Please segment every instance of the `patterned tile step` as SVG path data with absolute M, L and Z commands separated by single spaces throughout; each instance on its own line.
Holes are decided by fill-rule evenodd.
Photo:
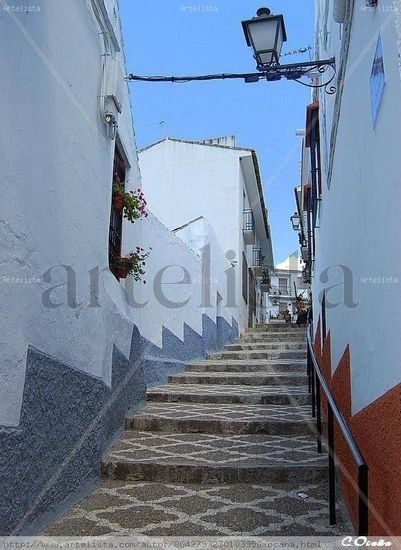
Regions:
M 246 405 L 175 403 L 155 403 L 148 403 L 144 409 L 133 417 L 126 418 L 126 429 L 137 431 L 196 433 L 229 434 L 256 434 L 254 433 L 277 435 L 307 435 L 313 433 L 313 424 L 310 418 L 310 407 L 306 406 Z
M 336 526 L 329 526 L 327 498 L 327 487 L 323 484 L 293 484 L 259 485 L 253 484 L 219 485 L 184 485 L 169 483 L 139 483 L 106 480 L 92 494 L 74 507 L 68 514 L 45 529 L 40 535 L 57 536 L 147 535 L 152 536 L 263 536 L 273 535 L 320 536 L 353 534 L 341 500 L 338 512 L 338 522 Z M 305 494 L 308 498 L 301 498 L 298 494 Z
M 277 342 L 284 343 L 289 341 L 294 342 L 306 342 L 306 336 L 304 333 L 300 334 L 296 333 L 289 335 L 282 333 L 264 333 L 260 332 L 258 333 L 246 333 L 241 336 L 240 342 L 247 342 L 251 343 L 260 342 Z
M 265 359 L 269 360 L 280 359 L 306 359 L 306 350 L 294 350 L 278 351 L 280 350 L 265 351 L 261 351 L 225 351 L 218 353 L 212 353 L 207 356 L 210 359 L 240 359 L 244 360 L 251 359 Z
M 261 404 L 284 405 L 306 405 L 310 403 L 310 397 L 307 386 L 272 386 L 268 388 L 262 388 L 259 386 L 223 385 L 201 384 L 170 384 L 165 386 L 149 389 L 147 392 L 147 400 L 150 401 L 178 403 L 212 403 L 235 404 Z
M 172 384 L 220 384 L 229 385 L 234 384 L 258 386 L 277 385 L 290 385 L 294 386 L 298 385 L 303 386 L 307 383 L 306 373 L 290 372 L 292 373 L 271 373 L 265 372 L 236 373 L 216 372 L 185 372 L 169 376 L 168 381 Z
M 307 333 L 305 327 L 299 327 L 295 325 L 277 324 L 279 325 L 268 324 L 270 325 L 259 325 L 252 328 L 246 329 L 245 333 L 250 333 L 267 332 L 265 333 L 279 332 L 287 334 L 298 333 L 303 334 Z
M 312 436 L 300 436 L 294 437 L 282 436 L 246 435 L 239 436 L 203 434 L 165 434 L 133 431 L 123 433 L 101 465 L 103 476 L 108 478 L 135 481 L 156 481 L 186 483 L 260 483 L 313 482 L 327 480 L 327 456 L 316 453 L 316 439 Z
M 272 351 L 301 350 L 306 351 L 306 343 L 302 341 L 294 342 L 264 342 L 266 341 L 258 342 L 249 342 L 239 341 L 233 344 L 229 344 L 224 347 L 225 351 Z
M 186 368 L 186 372 L 237 372 L 241 373 L 256 372 L 301 372 L 306 373 L 306 360 L 297 360 L 293 361 L 289 360 L 261 360 L 259 359 L 242 361 L 244 360 L 207 360 L 189 363 Z

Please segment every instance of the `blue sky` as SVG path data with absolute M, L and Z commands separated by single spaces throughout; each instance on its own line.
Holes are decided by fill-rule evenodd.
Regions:
M 295 130 L 305 126 L 305 107 L 310 101 L 310 90 L 296 83 L 284 81 L 246 84 L 242 81 L 222 81 L 179 84 L 163 83 L 130 83 L 138 148 L 142 147 L 167 136 L 195 140 L 235 134 L 239 146 L 256 148 L 259 158 L 272 231 L 275 262 L 280 262 L 297 248 L 296 234 L 290 227 L 289 218 L 294 209 L 293 187 L 299 184 L 300 138 L 295 136 Z M 193 0 L 120 0 L 128 72 L 143 75 L 191 75 L 230 72 L 251 72 L 255 70 L 251 49 L 246 46 L 240 22 L 254 16 L 258 8 L 265 5 L 275 13 L 284 13 L 288 39 L 284 45 L 283 53 L 313 44 L 313 0 L 282 1 L 272 0 L 265 4 L 260 0 L 202 0 L 198 2 Z M 308 54 L 287 56 L 280 61 L 286 63 L 309 59 Z

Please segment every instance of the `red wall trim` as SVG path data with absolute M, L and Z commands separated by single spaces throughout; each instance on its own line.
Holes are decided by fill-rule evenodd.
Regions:
M 369 469 L 369 534 L 377 536 L 390 535 L 401 536 L 401 384 L 396 386 L 352 417 L 351 412 L 351 395 L 350 372 L 352 350 L 348 344 L 332 377 L 331 352 L 331 332 L 329 331 L 322 348 L 321 344 L 321 320 L 319 319 L 314 341 L 314 348 L 321 369 L 329 384 L 336 402 L 347 422 Z M 340 432 L 336 428 L 335 435 L 335 449 L 340 467 L 343 493 L 354 527 L 356 527 L 358 518 L 357 493 L 355 489 L 357 478 L 355 465 Z M 322 404 L 326 408 L 324 396 L 322 394 Z M 400 368 L 397 364 L 393 368 Z

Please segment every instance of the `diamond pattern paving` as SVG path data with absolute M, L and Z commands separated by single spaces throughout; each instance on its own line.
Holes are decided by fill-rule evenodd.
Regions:
M 137 415 L 136 418 L 152 417 L 174 420 L 208 420 L 229 422 L 233 421 L 246 422 L 255 421 L 260 422 L 272 420 L 279 421 L 290 421 L 307 423 L 310 422 L 310 408 L 306 406 L 289 407 L 285 406 L 253 405 L 207 404 L 177 403 L 148 403 L 143 412 Z
M 142 432 L 136 433 L 134 438 L 132 432 L 124 432 L 104 461 L 150 462 L 157 463 L 168 461 L 201 464 L 213 462 L 220 464 L 229 464 L 234 462 L 238 465 L 255 463 L 260 464 L 299 464 L 300 462 L 312 464 L 321 464 L 326 461 L 326 457 L 316 453 L 316 439 L 312 436 L 286 436 L 241 435 L 187 434 L 171 434 Z
M 252 343 L 245 354 L 232 352 L 234 357 L 192 362 L 183 374 L 170 377 L 169 384 L 148 390 L 148 403 L 142 411 L 126 419 L 126 429 L 104 459 L 102 465 L 103 480 L 99 488 L 43 532 L 47 535 L 104 535 L 197 536 L 335 535 L 350 534 L 352 530 L 340 498 L 337 512 L 338 524 L 330 527 L 328 515 L 327 456 L 317 454 L 313 423 L 311 419 L 305 362 L 294 358 L 270 360 L 258 358 L 268 349 L 271 340 L 279 350 L 294 343 L 294 337 L 304 338 L 302 331 L 284 326 L 261 327 L 245 334 L 239 345 L 246 341 Z
M 193 535 L 224 536 L 247 535 L 334 535 L 352 532 L 342 507 L 339 511 L 338 526 L 329 527 L 326 489 L 317 484 L 303 485 L 245 485 L 241 484 L 216 486 L 206 485 L 184 485 L 151 483 L 130 483 L 114 481 L 104 481 L 99 489 L 78 505 L 66 516 L 47 528 L 43 535 L 97 535 L 101 534 L 120 535 L 188 536 Z M 299 492 L 307 494 L 309 498 L 300 498 Z

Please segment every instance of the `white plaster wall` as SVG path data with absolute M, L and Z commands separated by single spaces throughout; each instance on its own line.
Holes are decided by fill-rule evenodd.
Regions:
M 96 266 L 104 268 L 107 264 L 113 150 L 114 142 L 107 137 L 104 125 L 100 119 L 98 106 L 102 45 L 97 25 L 88 2 L 68 2 L 53 0 L 35 2 L 40 11 L 24 13 L 1 8 L 0 20 L 2 84 L 0 88 L 1 138 L 1 185 L 2 199 L 0 205 L 1 280 L 0 343 L 0 425 L 18 426 L 24 380 L 27 345 L 32 345 L 65 363 L 110 383 L 111 355 L 114 329 L 118 326 L 120 334 L 124 320 L 109 315 L 114 306 L 107 294 L 101 296 L 102 308 L 89 308 L 89 271 Z M 119 132 L 131 166 L 129 188 L 140 186 L 127 86 L 123 86 L 124 110 L 120 118 Z M 62 268 L 54 270 L 52 284 L 43 280 L 43 272 L 56 265 L 73 266 L 77 280 L 77 308 L 67 307 L 65 273 Z M 61 304 L 53 309 L 44 307 L 41 300 L 43 292 L 52 285 L 60 285 L 52 294 L 52 301 Z M 128 341 L 132 327 L 126 325 L 124 330 Z M 122 68 L 124 73 L 122 54 L 118 54 Z M 140 240 L 139 234 L 132 239 Z
M 162 327 L 164 326 L 183 341 L 183 326 L 184 322 L 199 334 L 202 334 L 201 286 L 199 282 L 201 277 L 201 260 L 185 243 L 174 235 L 151 214 L 148 218 L 141 221 L 142 231 L 142 244 L 145 250 L 152 249 L 150 257 L 146 261 L 146 273 L 144 277 L 146 284 L 142 282 L 137 282 L 132 285 L 128 281 L 125 288 L 128 293 L 127 304 L 131 317 L 135 320 L 142 335 L 153 343 L 161 347 L 162 343 Z M 163 269 L 165 270 L 161 280 L 162 298 L 157 290 L 157 274 Z M 163 304 L 163 297 L 176 304 L 182 303 L 181 307 L 170 307 Z M 185 277 L 184 268 L 189 275 L 188 282 L 180 284 Z M 131 300 L 133 296 L 137 305 Z
M 219 315 L 223 317 L 228 323 L 232 323 L 233 316 L 239 324 L 238 308 L 231 307 L 232 301 L 235 296 L 231 296 L 229 284 L 229 277 L 236 274 L 237 266 L 232 266 L 230 262 L 226 257 L 214 233 L 213 229 L 207 220 L 202 217 L 178 230 L 175 232 L 176 236 L 183 240 L 198 256 L 202 254 L 201 250 L 208 246 L 210 250 L 210 301 L 211 307 L 208 306 L 204 308 L 205 313 L 215 322 L 217 313 L 217 292 L 222 300 L 219 310 Z M 198 277 L 197 284 L 201 283 Z
M 242 232 L 243 200 L 242 190 L 245 186 L 239 162 L 240 151 L 166 140 L 157 145 L 141 151 L 139 157 L 144 189 L 148 199 L 150 208 L 161 221 L 172 230 L 202 216 L 207 219 L 215 234 L 219 244 L 225 255 L 231 251 L 237 260 L 236 271 L 236 302 L 240 315 L 235 315 L 242 331 L 247 325 L 248 316 L 246 304 L 242 296 L 242 252 L 244 248 Z
M 143 187 L 146 193 L 150 209 L 169 229 L 173 230 L 202 215 L 209 221 L 224 252 L 234 250 L 238 255 L 238 241 L 239 227 L 237 222 L 239 209 L 242 211 L 242 197 L 239 205 L 238 151 L 216 147 L 166 140 L 139 153 L 140 165 L 143 181 Z
M 401 381 L 401 372 L 398 366 L 401 353 L 401 342 L 398 336 L 401 328 L 400 314 L 401 306 L 399 287 L 401 279 L 401 258 L 399 252 L 399 236 L 401 232 L 401 219 L 399 214 L 401 159 L 399 148 L 401 140 L 401 112 L 397 38 L 391 2 L 381 0 L 379 10 L 365 10 L 356 2 L 355 7 L 345 85 L 342 100 L 330 190 L 324 185 L 321 209 L 320 227 L 317 231 L 317 250 L 313 291 L 315 299 L 322 288 L 343 282 L 342 272 L 338 268 L 331 271 L 328 284 L 319 280 L 320 273 L 327 267 L 341 264 L 351 268 L 354 279 L 353 289 L 355 308 L 347 307 L 342 303 L 336 307 L 327 309 L 327 327 L 332 330 L 332 362 L 334 369 L 349 342 L 351 353 L 352 410 L 356 413 Z M 379 30 L 382 34 L 386 84 L 376 128 L 372 128 L 369 81 Z M 322 55 L 339 52 L 339 26 L 330 19 L 331 43 L 326 51 L 321 43 Z M 333 105 L 336 97 L 326 98 L 326 111 L 327 133 L 331 132 Z M 328 301 L 342 302 L 343 286 L 328 292 Z M 320 311 L 315 306 L 314 319 L 318 318 Z M 394 282 L 378 282 L 383 277 Z M 327 166 L 329 161 L 325 157 L 323 165 Z

